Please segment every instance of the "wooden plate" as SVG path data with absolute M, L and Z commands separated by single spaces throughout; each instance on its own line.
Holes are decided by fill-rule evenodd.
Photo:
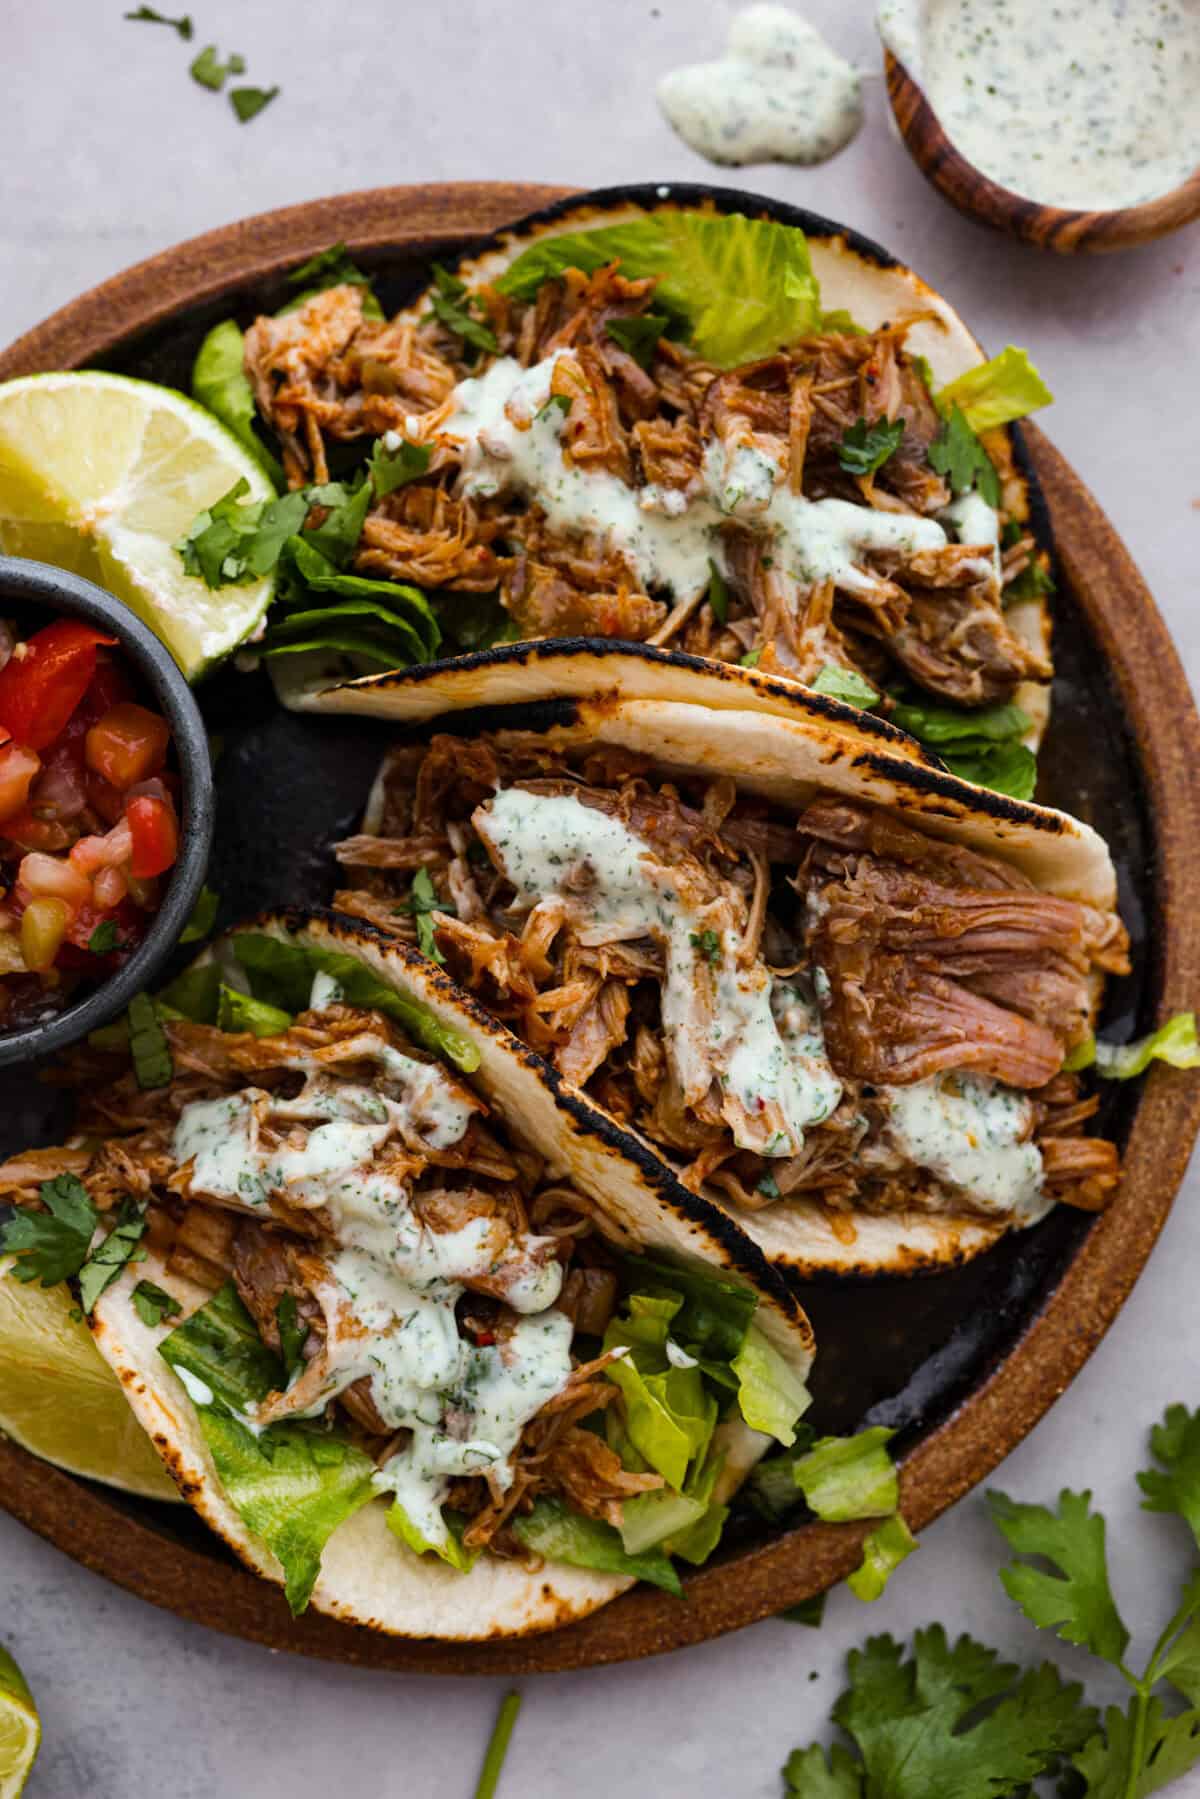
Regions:
M 1105 1125 L 1123 1141 L 1127 1173 L 1115 1205 L 1094 1223 L 1065 1209 L 962 1270 L 905 1283 L 838 1283 L 805 1294 L 821 1340 L 813 1418 L 823 1429 L 850 1430 L 867 1420 L 899 1427 L 904 1513 L 917 1530 L 971 1489 L 1032 1427 L 1087 1359 L 1125 1300 L 1164 1222 L 1200 1121 L 1200 1082 L 1158 1067 L 1140 1085 L 1109 1094 Z M 1138 950 L 1136 975 L 1114 994 L 1109 1022 L 1140 1028 L 1193 1003 L 1200 956 L 1200 910 L 1189 896 L 1189 869 L 1200 834 L 1200 727 L 1177 655 L 1137 570 L 1095 501 L 1038 429 L 1024 435 L 1052 517 L 1060 565 L 1055 723 L 1043 759 L 1045 795 L 1089 817 L 1111 836 L 1122 878 L 1122 904 Z M 391 1669 L 462 1674 L 550 1671 L 612 1662 L 689 1645 L 757 1620 L 816 1593 L 854 1568 L 864 1527 L 810 1525 L 771 1537 L 743 1518 L 717 1561 L 688 1579 L 686 1604 L 644 1587 L 558 1634 L 464 1646 L 390 1639 L 313 1614 L 292 1622 L 279 1591 L 242 1570 L 188 1511 L 125 1498 L 58 1472 L 0 1440 L 0 1505 L 88 1567 L 180 1614 L 275 1648 Z M 389 310 L 415 289 L 423 260 L 561 197 L 564 190 L 493 182 L 372 191 L 282 210 L 214 232 L 151 260 L 85 294 L 0 354 L 0 380 L 40 370 L 98 364 L 182 384 L 201 333 L 225 313 L 278 304 L 282 272 L 339 238 L 372 270 Z M 379 730 L 365 721 L 299 718 L 277 712 L 265 683 L 229 674 L 203 689 L 205 711 L 227 742 L 218 770 L 220 805 L 213 885 L 242 911 L 272 900 L 315 901 L 332 885 L 327 843 L 348 828 L 379 749 Z M 0 1089 L 0 1151 L 54 1135 L 53 1103 L 43 1088 Z

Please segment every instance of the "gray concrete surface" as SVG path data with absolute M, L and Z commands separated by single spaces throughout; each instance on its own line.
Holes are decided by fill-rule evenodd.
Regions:
M 0 341 L 8 339 L 95 281 L 175 241 L 235 217 L 309 197 L 394 182 L 494 176 L 593 184 L 633 178 L 705 178 L 708 168 L 672 137 L 653 104 L 654 78 L 676 63 L 716 53 L 732 5 L 640 0 L 522 0 L 506 9 L 478 0 L 422 5 L 363 0 L 192 0 L 198 39 L 246 54 L 252 81 L 284 87 L 277 103 L 247 128 L 187 77 L 188 48 L 167 30 L 121 22 L 122 0 L 3 0 L 5 152 L 0 168 Z M 18 1655 L 40 1700 L 46 1738 L 29 1799 L 238 1799 L 469 1798 L 501 1688 L 496 1681 L 407 1680 L 277 1657 L 174 1619 L 106 1585 L 0 1514 L 0 1636 Z M 815 207 L 882 240 L 946 291 L 989 345 L 1027 344 L 1059 397 L 1045 426 L 1097 492 L 1148 577 L 1194 677 L 1200 667 L 1194 572 L 1200 557 L 1195 368 L 1200 347 L 1200 236 L 1194 231 L 1120 258 L 1056 261 L 981 232 L 945 208 L 887 130 L 882 82 L 873 81 L 863 135 L 824 170 L 755 169 L 745 184 Z M 880 1629 L 901 1634 L 933 1618 L 983 1636 L 1020 1660 L 1047 1653 L 999 1589 L 999 1544 L 975 1495 L 929 1530 L 892 1590 L 868 1612 L 846 1592 L 833 1596 L 821 1632 L 771 1622 L 666 1661 L 525 1683 L 525 1703 L 501 1790 L 549 1799 L 600 1799 L 619 1791 L 692 1799 L 767 1799 L 781 1790 L 777 1770 L 791 1746 L 825 1734 L 848 1648 Z M 1071 1391 L 999 1472 L 1001 1485 L 1024 1498 L 1049 1497 L 1065 1484 L 1093 1487 L 1109 1514 L 1119 1596 L 1137 1633 L 1155 1635 L 1185 1551 L 1169 1522 L 1139 1512 L 1133 1480 L 1149 1425 L 1173 1399 L 1200 1399 L 1195 1271 L 1200 1264 L 1200 1187 L 1193 1176 L 1125 1313 Z M 809 0 L 807 12 L 864 69 L 879 66 L 867 1 Z

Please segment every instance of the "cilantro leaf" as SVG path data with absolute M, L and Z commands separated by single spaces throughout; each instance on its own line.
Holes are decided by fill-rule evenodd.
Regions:
M 452 902 L 442 900 L 438 897 L 427 867 L 420 867 L 414 876 L 409 897 L 395 909 L 399 912 L 414 915 L 420 951 L 430 959 L 444 965 L 445 959 L 437 946 L 435 925 L 430 914 L 437 911 L 452 913 L 455 909 Z
M 88 940 L 88 951 L 101 957 L 112 953 L 118 946 L 119 942 L 116 922 L 112 919 L 106 919 L 96 926 L 91 933 Z
M 1200 1705 L 1200 1615 L 1200 1571 L 1196 1571 L 1186 1587 L 1183 1601 L 1176 1617 L 1187 1614 L 1187 1624 L 1162 1653 L 1156 1663 L 1156 1678 L 1166 1678 L 1193 1705 Z
M 1036 1627 L 1053 1628 L 1064 1640 L 1081 1645 L 1114 1665 L 1119 1665 L 1130 1638 L 1111 1594 L 1107 1564 L 1105 1519 L 1091 1510 L 1091 1493 L 1062 1490 L 1056 1512 L 1042 1505 L 1017 1503 L 995 1489 L 986 1494 L 996 1524 L 1014 1551 L 1047 1559 L 1056 1572 L 1046 1572 L 1022 1562 L 1014 1562 L 1001 1571 L 1001 1581 L 1009 1595 Z
M 559 411 L 564 419 L 569 415 L 573 402 L 573 396 L 559 393 L 551 395 L 535 414 L 535 421 L 547 416 L 553 411 Z
M 13 1254 L 18 1258 L 11 1271 L 15 1278 L 26 1283 L 39 1280 L 44 1287 L 52 1286 L 77 1273 L 87 1257 L 98 1215 L 85 1186 L 74 1174 L 64 1174 L 41 1184 L 38 1196 L 46 1212 L 21 1209 L 0 1229 L 0 1253 Z
M 242 477 L 224 496 L 200 513 L 175 547 L 183 559 L 185 573 L 201 577 L 210 589 L 256 580 L 274 570 L 289 539 L 303 528 L 310 506 L 309 490 L 296 490 L 274 500 L 240 503 L 250 484 Z
M 198 53 L 189 66 L 189 72 L 195 82 L 213 91 L 220 91 L 228 76 L 245 73 L 246 63 L 242 56 L 236 53 L 231 54 L 227 62 L 221 62 L 215 45 L 208 45 Z
M 999 477 L 985 449 L 958 406 L 954 406 L 929 448 L 927 459 L 936 472 L 946 477 L 954 494 L 958 495 L 975 489 L 990 506 L 998 507 L 1001 499 Z
M 189 919 L 182 932 L 179 941 L 185 943 L 204 940 L 212 933 L 219 904 L 219 896 L 205 885 L 201 890 Z
M 147 1280 L 140 1280 L 133 1290 L 131 1296 L 136 1314 L 148 1328 L 156 1328 L 169 1319 L 179 1315 L 182 1310 L 180 1302 L 172 1295 L 154 1283 Z
M 255 117 L 278 96 L 280 89 L 278 85 L 267 89 L 251 86 L 235 87 L 230 93 L 230 103 L 240 123 L 248 122 Z
M 375 444 L 368 468 L 375 495 L 382 498 L 426 473 L 431 459 L 430 446 L 402 441 L 394 452 L 385 448 L 383 439 L 378 439 Z
M 368 277 L 351 259 L 345 243 L 339 241 L 314 255 L 287 276 L 288 285 L 302 289 L 278 311 L 277 316 L 283 316 L 299 308 L 316 294 L 335 286 L 350 285 L 363 289 L 363 312 L 365 317 L 382 319 L 384 315 Z
M 79 1271 L 80 1297 L 84 1313 L 90 1313 L 99 1297 L 116 1278 L 127 1263 L 144 1260 L 146 1252 L 140 1240 L 145 1232 L 146 1221 L 133 1199 L 125 1199 L 111 1231 L 90 1255 Z
M 141 5 L 136 10 L 127 12 L 122 16 L 126 21 L 156 23 L 173 28 L 184 41 L 192 40 L 194 27 L 190 15 L 172 17 L 158 12 L 148 5 Z
M 813 690 L 858 707 L 868 707 L 874 705 L 881 696 L 866 679 L 853 670 L 835 664 L 827 663 L 822 667 L 812 685 Z
M 1144 1799 L 1188 1771 L 1200 1758 L 1200 1712 L 1190 1710 L 1165 1719 L 1161 1701 L 1152 1697 L 1147 1703 L 1135 1697 L 1124 1712 L 1114 1705 L 1105 1712 L 1103 1733 L 1094 1735 L 1071 1764 L 1086 1782 L 1086 1799 Z
M 861 1799 L 864 1794 L 864 1770 L 842 1745 L 834 1744 L 827 1761 L 823 1748 L 815 1744 L 804 1750 L 793 1750 L 782 1770 L 786 1799 Z
M 276 1309 L 276 1326 L 279 1334 L 281 1355 L 289 1381 L 304 1365 L 303 1347 L 308 1335 L 308 1327 L 299 1321 L 295 1293 L 287 1292 L 280 1299 Z
M 719 934 L 715 930 L 706 929 L 698 933 L 692 932 L 689 939 L 691 946 L 700 951 L 711 965 L 719 965 L 722 959 L 722 948 Z
M 710 576 L 707 594 L 707 601 L 719 623 L 726 624 L 728 614 L 728 587 L 723 575 L 715 562 L 710 557 L 709 562 Z
M 609 319 L 606 324 L 607 333 L 642 369 L 649 369 L 654 360 L 658 344 L 666 331 L 669 321 L 665 315 L 647 313 L 626 317 Z
M 137 1084 L 143 1091 L 167 1086 L 173 1077 L 174 1067 L 169 1045 L 153 1001 L 148 994 L 137 994 L 128 1006 L 129 1042 Z
M 466 284 L 452 275 L 440 263 L 432 264 L 435 290 L 429 296 L 432 313 L 448 331 L 462 339 L 464 343 L 478 350 L 495 353 L 500 347 L 492 330 L 476 316 L 479 304 L 467 291 Z
M 1161 1423 L 1153 1428 L 1150 1438 L 1151 1452 L 1164 1471 L 1154 1468 L 1138 1473 L 1137 1482 L 1144 1495 L 1143 1508 L 1150 1511 L 1175 1513 L 1186 1522 L 1200 1546 L 1200 1410 L 1190 1413 L 1184 1405 L 1173 1405 L 1168 1408 Z
M 844 431 L 839 450 L 839 464 L 844 471 L 857 476 L 867 476 L 881 468 L 898 449 L 904 434 L 905 424 L 903 417 L 893 420 L 881 419 L 870 425 L 861 415 L 856 422 Z
M 362 531 L 363 524 L 373 496 L 372 483 L 364 477 L 355 484 L 333 482 L 311 487 L 305 491 L 311 504 L 325 509 L 325 516 L 319 524 L 303 532 L 302 542 L 309 548 L 315 548 L 339 570 L 349 562 Z

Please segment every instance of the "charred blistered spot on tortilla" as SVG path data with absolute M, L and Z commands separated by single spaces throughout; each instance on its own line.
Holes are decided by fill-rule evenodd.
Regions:
M 863 750 L 854 757 L 852 766 L 891 782 L 899 789 L 902 801 L 905 786 L 923 800 L 943 800 L 947 805 L 939 810 L 940 815 L 950 819 L 982 813 L 998 823 L 1029 827 L 1047 836 L 1062 836 L 1069 830 L 1069 821 L 1060 814 L 963 781 L 940 768 L 899 762 L 885 755 Z M 927 812 L 936 809 L 926 805 L 922 809 Z

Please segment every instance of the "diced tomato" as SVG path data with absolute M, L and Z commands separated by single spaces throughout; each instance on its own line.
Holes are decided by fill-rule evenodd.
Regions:
M 19 647 L 0 673 L 0 723 L 19 741 L 35 751 L 48 747 L 61 733 L 84 696 L 96 670 L 98 646 L 113 644 L 117 640 L 76 619 L 60 619 L 38 632 Z
M 132 834 L 133 844 L 130 865 L 132 875 L 139 879 L 147 879 L 162 874 L 173 865 L 178 853 L 178 824 L 172 808 L 161 799 L 139 795 L 128 802 L 126 816 Z
M 26 806 L 30 787 L 41 766 L 40 758 L 26 747 L 18 743 L 10 741 L 0 745 L 0 821 L 8 820 Z
M 118 788 L 124 790 L 156 774 L 164 765 L 170 734 L 169 727 L 162 717 L 133 702 L 121 702 L 104 715 L 86 734 L 85 759 L 89 768 Z

